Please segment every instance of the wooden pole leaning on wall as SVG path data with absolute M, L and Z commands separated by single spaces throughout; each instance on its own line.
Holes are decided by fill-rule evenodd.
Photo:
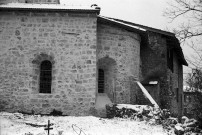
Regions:
M 154 105 L 155 108 L 159 108 L 159 106 L 158 105 L 152 97 L 144 87 L 139 81 L 136 81 L 136 82 L 142 91 L 146 98 L 148 98 L 150 102 Z

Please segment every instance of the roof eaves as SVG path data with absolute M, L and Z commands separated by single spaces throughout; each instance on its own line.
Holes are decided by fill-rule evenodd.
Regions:
M 98 8 L 94 8 L 84 7 L 86 8 L 79 6 L 69 6 L 57 4 L 35 4 L 19 3 L 9 3 L 11 4 L 0 5 L 0 10 L 18 10 L 22 11 L 29 10 L 46 11 L 57 11 L 62 12 L 66 11 L 75 12 L 84 12 L 95 13 L 99 14 L 100 13 L 100 9 Z
M 180 59 L 183 65 L 188 66 L 188 64 L 184 57 L 184 55 L 181 47 L 177 50 L 179 50 L 179 57 L 182 59 Z
M 99 15 L 98 17 L 99 17 L 108 21 L 109 21 L 122 25 L 129 27 L 133 29 L 135 29 L 146 32 L 146 29 L 140 28 L 142 27 L 135 26 L 121 22 L 115 20 L 102 16 Z
M 167 41 L 170 41 L 166 43 L 171 44 L 173 44 L 174 45 L 173 48 L 173 50 L 174 48 L 177 54 L 179 59 L 183 65 L 188 66 L 188 65 L 187 61 L 186 61 L 181 47 L 179 41 L 176 37 L 171 37 L 167 38 Z
M 107 17 L 107 18 L 112 19 L 117 21 L 122 22 L 126 24 L 130 24 L 130 25 L 139 27 L 144 29 L 148 31 L 155 32 L 169 36 L 173 36 L 174 38 L 175 34 L 170 32 L 158 29 L 146 26 L 134 23 L 126 21 L 119 19 Z

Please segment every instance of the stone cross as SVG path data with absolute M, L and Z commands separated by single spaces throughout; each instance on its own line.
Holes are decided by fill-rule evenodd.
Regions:
M 49 135 L 50 130 L 54 129 L 49 127 L 51 126 L 50 121 L 51 120 L 48 120 L 48 123 L 47 128 L 46 128 L 43 130 L 48 130 L 48 135 Z

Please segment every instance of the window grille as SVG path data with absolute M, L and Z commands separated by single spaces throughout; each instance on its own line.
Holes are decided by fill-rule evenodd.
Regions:
M 104 93 L 104 70 L 103 69 L 99 69 L 98 74 L 98 93 Z
M 40 93 L 51 93 L 51 89 L 52 73 L 52 63 L 50 61 L 46 60 L 44 61 L 42 61 L 40 67 Z

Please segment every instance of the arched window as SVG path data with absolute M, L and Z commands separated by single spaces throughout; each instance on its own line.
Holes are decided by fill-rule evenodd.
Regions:
M 52 75 L 52 63 L 50 61 L 46 60 L 45 60 L 41 62 L 40 67 L 40 93 L 51 93 L 51 89 Z
M 99 69 L 98 74 L 98 93 L 104 93 L 104 70 L 103 69 Z

